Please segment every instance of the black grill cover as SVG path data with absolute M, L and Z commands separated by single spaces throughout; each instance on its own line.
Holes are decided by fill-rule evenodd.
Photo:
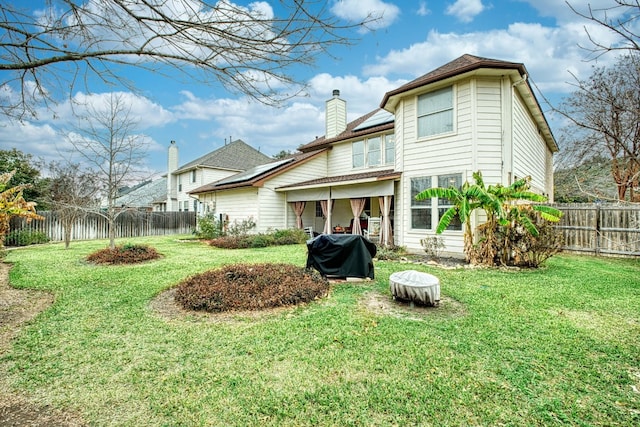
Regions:
M 323 234 L 306 241 L 308 251 L 307 268 L 314 268 L 325 276 L 370 278 L 374 280 L 374 268 L 372 259 L 376 254 L 376 245 L 361 235 L 343 234 Z

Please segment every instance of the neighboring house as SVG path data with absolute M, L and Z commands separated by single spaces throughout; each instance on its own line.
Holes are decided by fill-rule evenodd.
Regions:
M 443 186 L 461 186 L 464 181 L 472 181 L 473 172 L 480 170 L 487 184 L 508 184 L 527 175 L 532 176 L 532 190 L 553 198 L 553 153 L 559 149 L 527 78 L 527 72 L 523 64 L 465 55 L 449 63 L 384 95 L 380 108 L 350 123 L 346 122 L 346 103 L 336 90 L 326 106 L 326 135 L 300 147 L 300 153 L 191 190 L 189 194 L 211 204 L 215 212 L 232 221 L 254 217 L 259 232 L 303 225 L 319 232 L 352 231 L 367 227 L 369 216 L 379 221 L 382 243 L 399 245 L 413 251 L 422 251 L 420 240 L 434 234 L 440 215 L 449 207 L 448 200 L 415 201 L 414 196 L 425 188 Z M 462 253 L 463 244 L 462 224 L 453 222 L 443 235 L 448 253 Z M 473 217 L 474 226 L 482 218 Z
M 166 196 L 166 178 L 163 177 L 158 179 L 144 182 L 130 189 L 116 199 L 115 204 L 116 208 L 121 209 L 130 209 L 145 210 L 149 211 L 153 210 L 154 202 L 160 198 Z
M 254 166 L 273 161 L 273 159 L 250 146 L 241 140 L 236 140 L 182 166 L 178 167 L 178 148 L 175 141 L 171 141 L 168 151 L 168 171 L 164 196 L 156 199 L 154 203 L 154 211 L 196 211 L 201 212 L 208 211 L 209 207 L 200 203 L 194 198 L 189 196 L 189 192 L 205 184 L 219 180 L 236 174 Z

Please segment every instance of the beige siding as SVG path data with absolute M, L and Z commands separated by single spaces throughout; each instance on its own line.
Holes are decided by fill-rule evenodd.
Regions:
M 214 195 L 215 205 L 215 214 L 227 214 L 230 225 L 235 221 L 239 222 L 251 218 L 258 223 L 259 210 L 258 193 L 258 188 L 248 188 L 246 189 L 238 189 L 218 192 Z
M 324 153 L 303 164 L 266 181 L 259 192 L 259 212 L 258 231 L 265 232 L 270 229 L 278 229 L 291 228 L 295 227 L 295 214 L 292 209 L 286 201 L 286 193 L 276 191 L 276 189 L 282 186 L 301 182 L 326 176 L 327 162 L 327 154 Z M 303 216 L 303 224 L 306 226 L 313 226 L 315 217 L 315 201 L 307 202 Z
M 501 91 L 501 82 L 498 78 L 490 80 L 478 80 L 476 86 L 476 99 L 475 106 L 477 127 L 474 138 L 476 142 L 472 171 L 482 171 L 484 180 L 488 184 L 502 183 L 502 125 L 503 109 Z
M 345 142 L 343 143 L 339 143 L 333 146 L 332 150 L 329 151 L 327 164 L 328 170 L 328 176 L 349 174 L 353 172 L 352 163 L 352 159 L 351 142 Z
M 513 129 L 513 172 L 515 177 L 520 178 L 530 175 L 532 178 L 532 190 L 542 193 L 547 192 L 547 163 L 548 165 L 547 153 L 548 149 L 542 137 L 539 133 L 536 124 L 529 113 L 520 97 L 515 93 L 513 101 L 514 118 Z
M 193 202 L 194 198 L 189 196 L 188 193 L 193 190 L 204 185 L 209 184 L 238 173 L 237 171 L 233 171 L 218 169 L 205 168 L 205 169 L 196 169 L 196 181 L 191 183 L 191 172 L 185 172 L 179 175 L 176 182 L 181 184 L 181 190 L 178 190 L 177 195 L 177 199 L 179 204 L 178 209 L 183 210 L 183 201 L 188 201 L 189 205 L 189 211 L 193 211 Z M 177 184 L 175 188 L 180 188 Z

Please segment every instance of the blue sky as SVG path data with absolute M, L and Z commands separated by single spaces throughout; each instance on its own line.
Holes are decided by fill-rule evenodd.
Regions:
M 529 72 L 531 81 L 553 102 L 558 102 L 571 91 L 572 73 L 580 77 L 588 77 L 595 62 L 588 60 L 588 53 L 578 45 L 590 45 L 584 28 L 589 24 L 573 13 L 563 0 L 455 0 L 435 1 L 329 0 L 330 11 L 341 19 L 356 21 L 363 18 L 370 11 L 383 16 L 374 30 L 354 34 L 357 39 L 353 46 L 338 46 L 331 51 L 334 57 L 320 57 L 312 68 L 295 68 L 296 76 L 309 84 L 307 95 L 295 98 L 279 108 L 269 107 L 225 90 L 219 85 L 195 85 L 169 79 L 135 68 L 124 68 L 121 72 L 141 90 L 136 93 L 124 92 L 139 123 L 138 131 L 147 136 L 149 147 L 146 167 L 150 174 L 166 171 L 166 151 L 171 139 L 178 143 L 180 164 L 184 164 L 221 146 L 230 138 L 242 140 L 270 156 L 284 150 L 293 150 L 324 133 L 324 104 L 336 88 L 347 102 L 348 119 L 352 120 L 378 107 L 384 93 L 441 65 L 466 53 L 493 58 L 524 63 Z M 0 149 L 15 148 L 46 160 L 58 159 L 67 148 L 63 135 L 69 131 L 70 109 L 68 101 L 63 98 L 58 105 L 37 119 L 16 123 L 0 118 Z M 84 97 L 91 102 L 101 102 L 113 88 L 92 86 L 92 94 L 74 93 L 74 97 Z M 603 42 L 611 40 L 613 36 L 600 27 L 590 27 L 590 33 Z M 612 6 L 613 0 L 590 0 L 593 9 Z M 606 55 L 598 59 L 597 65 L 607 65 L 615 61 L 614 55 Z M 556 134 L 561 123 L 554 116 L 547 116 Z M 586 1 L 570 0 L 574 7 L 585 11 Z M 261 2 L 261 7 L 272 7 L 277 14 L 277 1 L 272 4 Z M 35 8 L 40 2 L 25 1 L 17 2 Z M 236 1 L 237 4 L 250 6 L 250 2 Z

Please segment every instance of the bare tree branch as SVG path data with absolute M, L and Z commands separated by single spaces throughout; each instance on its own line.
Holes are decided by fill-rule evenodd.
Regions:
M 327 1 L 281 1 L 283 16 L 276 15 L 266 3 L 253 3 L 246 7 L 224 0 L 213 2 L 205 0 L 46 0 L 46 9 L 35 14 L 4 3 L 0 3 L 0 87 L 10 85 L 0 97 L 0 107 L 5 114 L 16 117 L 35 112 L 35 104 L 55 101 L 54 91 L 73 91 L 79 74 L 97 76 L 105 82 L 133 87 L 121 78 L 116 68 L 122 65 L 137 67 L 157 73 L 179 71 L 186 79 L 209 85 L 217 83 L 270 105 L 276 105 L 302 91 L 305 83 L 296 80 L 288 72 L 294 67 L 312 65 L 319 54 L 328 52 L 332 46 L 352 43 L 351 31 L 374 22 L 373 16 L 357 23 L 342 23 L 328 10 Z
M 616 44 L 606 44 L 596 39 L 591 33 L 585 25 L 585 31 L 592 46 L 581 46 L 593 54 L 596 58 L 607 52 L 616 51 L 636 51 L 640 50 L 640 0 L 614 0 L 614 5 L 610 7 L 599 9 L 593 9 L 589 3 L 587 12 L 581 12 L 568 1 L 565 2 L 575 14 L 594 24 L 604 27 L 618 36 L 621 41 Z

